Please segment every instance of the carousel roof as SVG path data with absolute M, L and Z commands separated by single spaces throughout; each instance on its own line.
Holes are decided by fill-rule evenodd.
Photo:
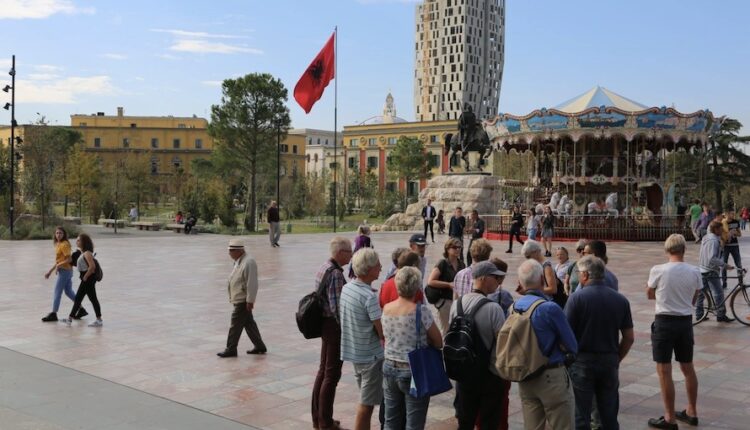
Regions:
M 564 102 L 554 107 L 555 110 L 567 113 L 576 113 L 584 111 L 590 108 L 605 106 L 606 107 L 613 107 L 630 112 L 638 112 L 649 108 L 647 106 L 629 99 L 600 86 L 597 86 L 578 96 Z

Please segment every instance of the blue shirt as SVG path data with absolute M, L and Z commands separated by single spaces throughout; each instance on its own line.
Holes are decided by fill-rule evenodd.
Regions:
M 520 311 L 526 311 L 533 303 L 541 298 L 547 302 L 538 306 L 531 317 L 531 323 L 536 335 L 541 351 L 549 360 L 550 365 L 558 364 L 564 362 L 565 352 L 561 351 L 560 344 L 564 347 L 566 352 L 578 353 L 578 345 L 574 334 L 561 308 L 556 303 L 549 301 L 540 291 L 529 291 L 526 295 L 518 299 L 513 306 Z
M 619 354 L 619 336 L 621 330 L 633 328 L 632 318 L 629 301 L 621 294 L 613 290 L 601 280 L 597 282 L 593 282 L 571 295 L 565 307 L 565 314 L 579 344 L 579 352 L 602 354 L 606 353 Z
M 381 318 L 382 313 L 378 300 L 378 295 L 366 284 L 356 279 L 343 286 L 340 299 L 341 345 L 341 360 L 364 364 L 383 359 L 384 351 L 373 323 Z

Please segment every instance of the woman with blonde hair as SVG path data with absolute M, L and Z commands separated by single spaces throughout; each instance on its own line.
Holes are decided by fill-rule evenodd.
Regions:
M 427 286 L 425 289 L 425 295 L 428 302 L 434 306 L 433 311 L 436 315 L 436 320 L 441 333 L 445 334 L 448 328 L 449 315 L 453 299 L 453 286 L 454 279 L 457 273 L 466 267 L 461 259 L 462 251 L 462 241 L 456 238 L 450 238 L 445 243 L 443 257 L 436 265 L 428 277 Z
M 75 293 L 72 287 L 72 276 L 73 272 L 71 259 L 72 251 L 67 232 L 62 226 L 57 226 L 53 236 L 53 244 L 55 247 L 55 262 L 51 269 L 45 273 L 45 279 L 48 279 L 54 271 L 57 275 L 53 296 L 53 304 L 52 311 L 46 316 L 42 318 L 42 322 L 53 322 L 58 321 L 57 314 L 60 304 L 63 291 L 67 297 L 74 301 L 75 299 Z M 88 314 L 85 310 L 82 307 L 74 317 L 80 318 Z

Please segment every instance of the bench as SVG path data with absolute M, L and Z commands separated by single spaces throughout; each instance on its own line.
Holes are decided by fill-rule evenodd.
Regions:
M 63 219 L 63 221 L 69 223 L 79 225 L 81 225 L 81 217 L 69 216 L 64 216 Z
M 105 227 L 110 228 L 114 228 L 116 223 L 118 228 L 123 228 L 125 225 L 125 221 L 121 219 L 98 219 L 98 224 L 102 225 Z
M 185 224 L 173 223 L 164 225 L 165 230 L 171 230 L 177 233 L 183 233 L 185 226 Z M 191 234 L 196 234 L 200 232 L 204 232 L 207 231 L 203 224 L 197 224 L 191 229 Z
M 140 230 L 150 230 L 157 231 L 161 229 L 162 225 L 162 224 L 158 222 L 141 221 L 131 222 L 131 226 L 136 227 Z

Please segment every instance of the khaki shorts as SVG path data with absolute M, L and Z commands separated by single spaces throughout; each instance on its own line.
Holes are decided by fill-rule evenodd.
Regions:
M 355 377 L 360 391 L 360 404 L 368 406 L 380 405 L 383 397 L 383 390 L 382 386 L 383 372 L 382 374 L 383 359 L 370 363 L 353 363 Z

